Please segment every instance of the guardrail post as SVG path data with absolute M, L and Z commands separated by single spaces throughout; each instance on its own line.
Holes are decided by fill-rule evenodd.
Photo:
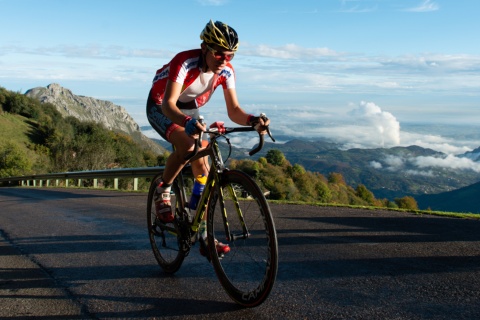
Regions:
M 114 189 L 118 189 L 118 178 L 114 178 Z
M 94 188 L 98 188 L 98 180 L 96 177 L 94 180 Z
M 43 187 L 43 180 L 39 180 L 39 187 Z
M 16 177 L 0 178 L 0 183 L 7 182 L 11 183 L 12 181 L 19 185 L 29 187 L 41 185 L 42 186 L 69 187 L 69 180 L 71 179 L 74 186 L 77 182 L 77 179 L 81 177 L 78 183 L 81 187 L 83 179 L 94 179 L 94 184 L 96 188 L 105 184 L 102 180 L 98 181 L 98 179 L 108 179 L 108 181 L 114 180 L 114 185 L 115 189 L 119 189 L 119 183 L 118 179 L 123 178 L 134 178 L 133 185 L 134 190 L 139 190 L 139 184 L 138 177 L 146 177 L 148 179 L 153 177 L 164 169 L 164 167 L 158 166 L 156 167 L 134 168 L 112 169 L 102 170 L 54 173 L 44 174 L 29 176 L 20 176 Z
M 77 184 L 78 187 L 81 187 L 82 180 L 83 179 L 79 178 Z

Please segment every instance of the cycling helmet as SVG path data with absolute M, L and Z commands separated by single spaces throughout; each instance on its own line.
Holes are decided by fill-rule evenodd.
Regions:
M 215 44 L 229 51 L 236 51 L 239 45 L 237 32 L 232 28 L 225 24 L 219 21 L 214 22 L 211 20 L 205 27 L 201 33 L 200 38 L 208 44 Z

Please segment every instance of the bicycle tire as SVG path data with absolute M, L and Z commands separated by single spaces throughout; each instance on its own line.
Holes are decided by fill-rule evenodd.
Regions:
M 209 200 L 207 222 L 208 246 L 215 271 L 220 282 L 227 293 L 236 303 L 246 307 L 254 307 L 264 302 L 269 295 L 275 282 L 278 268 L 278 249 L 277 238 L 273 218 L 268 204 L 263 193 L 253 179 L 243 172 L 235 170 L 223 172 L 220 185 L 214 188 Z M 235 209 L 234 202 L 228 192 L 230 187 L 234 191 L 248 231 L 248 237 L 242 238 L 243 229 L 241 220 Z M 215 239 L 230 246 L 230 251 L 223 256 L 219 255 L 215 247 Z M 225 206 L 223 211 L 220 199 L 219 191 L 223 191 Z M 235 239 L 231 236 L 227 236 L 225 229 L 225 223 L 229 226 L 230 235 L 235 235 L 240 238 Z M 224 224 L 224 215 L 226 219 Z
M 176 181 L 172 185 L 172 191 L 171 196 L 172 210 L 175 210 L 176 214 L 176 219 L 171 223 L 164 224 L 157 220 L 155 211 L 154 194 L 156 186 L 156 182 L 160 175 L 158 175 L 153 179 L 149 189 L 147 207 L 147 218 L 149 238 L 152 249 L 156 260 L 162 269 L 167 273 L 172 274 L 179 270 L 187 253 L 182 248 L 182 242 L 181 235 L 178 224 L 178 211 L 176 197 L 181 195 Z

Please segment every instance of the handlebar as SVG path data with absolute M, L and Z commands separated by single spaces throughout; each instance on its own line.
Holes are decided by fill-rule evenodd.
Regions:
M 194 150 L 185 157 L 187 161 L 194 157 L 198 152 L 199 148 L 201 148 L 201 143 L 203 134 L 211 134 L 216 137 L 223 136 L 227 134 L 237 132 L 241 132 L 256 131 L 255 125 L 246 127 L 223 127 L 223 124 L 222 127 L 211 128 L 199 133 L 199 137 L 195 139 Z M 258 145 L 248 152 L 251 157 L 258 152 L 263 148 L 264 144 L 264 134 L 258 133 L 259 137 L 259 141 Z M 268 125 L 266 129 L 268 135 L 273 142 L 275 142 Z M 266 121 L 268 119 L 265 114 L 262 113 L 260 116 Z M 203 125 L 203 116 L 199 120 Z

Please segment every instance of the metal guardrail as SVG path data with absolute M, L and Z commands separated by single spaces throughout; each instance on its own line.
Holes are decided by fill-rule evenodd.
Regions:
M 14 185 L 16 183 L 29 186 L 31 181 L 33 186 L 37 185 L 37 181 L 39 182 L 39 186 L 43 186 L 43 181 L 46 181 L 47 186 L 49 186 L 51 180 L 56 180 L 56 185 L 58 185 L 58 180 L 65 180 L 68 187 L 68 179 L 78 179 L 80 184 L 82 179 L 94 179 L 94 187 L 97 187 L 97 179 L 108 178 L 114 178 L 114 188 L 118 189 L 118 178 L 126 178 L 130 177 L 134 178 L 134 190 L 137 190 L 139 177 L 152 177 L 164 170 L 164 166 L 157 166 L 155 167 L 133 168 L 113 169 L 69 172 L 59 173 L 41 174 L 20 176 L 16 177 L 0 178 L 0 184 Z

